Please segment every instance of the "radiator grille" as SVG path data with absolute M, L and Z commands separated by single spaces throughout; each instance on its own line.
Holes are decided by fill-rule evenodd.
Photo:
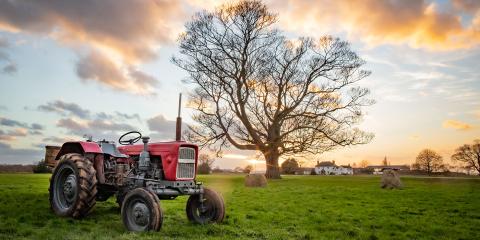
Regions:
M 187 179 L 194 178 L 195 170 L 195 164 L 193 163 L 178 163 L 177 170 L 177 178 L 182 179 Z
M 193 179 L 195 174 L 195 149 L 193 148 L 181 147 L 179 150 L 179 160 L 178 158 L 176 177 L 179 179 Z
M 195 160 L 195 149 L 193 148 L 180 147 L 179 152 L 179 159 L 186 160 Z

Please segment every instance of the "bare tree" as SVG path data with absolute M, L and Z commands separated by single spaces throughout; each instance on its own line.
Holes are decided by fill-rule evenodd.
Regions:
M 360 160 L 359 167 L 364 168 L 368 167 L 370 164 L 368 160 L 362 160 L 361 162 Z
M 232 5 L 224 5 L 212 12 L 205 11 L 195 15 L 192 21 L 186 24 L 186 31 L 179 39 L 181 57 L 174 57 L 173 62 L 189 73 L 189 79 L 196 87 L 190 98 L 190 106 L 196 110 L 193 118 L 199 125 L 190 127 L 190 140 L 218 151 L 233 145 L 236 149 L 261 151 L 266 161 L 266 178 L 280 178 L 278 160 L 281 155 L 318 154 L 342 146 L 368 143 L 374 136 L 354 127 L 363 117 L 362 107 L 373 104 L 372 100 L 365 98 L 369 93 L 368 89 L 359 87 L 356 83 L 371 73 L 360 68 L 365 62 L 351 50 L 348 43 L 328 36 L 315 40 L 308 38 L 301 38 L 297 40 L 287 40 L 273 25 L 277 20 L 276 14 L 271 13 L 260 1 L 243 1 Z
M 287 158 L 281 165 L 281 169 L 284 174 L 293 174 L 299 169 L 299 165 L 297 160 L 294 158 Z
M 472 145 L 466 144 L 456 149 L 454 154 L 451 156 L 451 160 L 464 163 L 466 168 L 475 169 L 480 175 L 480 140 L 478 139 L 471 144 Z
M 434 151 L 430 149 L 425 149 L 420 152 L 416 158 L 415 166 L 417 166 L 419 170 L 423 170 L 430 174 L 430 173 L 443 169 L 444 165 L 443 164 L 443 158 L 439 154 Z

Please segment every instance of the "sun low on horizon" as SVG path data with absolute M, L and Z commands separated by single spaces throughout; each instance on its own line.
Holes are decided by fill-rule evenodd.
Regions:
M 185 30 L 185 26 L 197 12 L 208 10 L 233 1 L 167 0 L 145 1 L 18 1 L 0 0 L 0 164 L 29 164 L 43 159 L 45 145 L 60 145 L 66 141 L 84 139 L 84 135 L 91 135 L 94 139 L 116 141 L 125 131 L 136 130 L 150 136 L 153 141 L 168 141 L 174 139 L 179 93 L 183 93 L 182 117 L 185 125 L 195 124 L 187 98 L 194 88 L 187 80 L 187 73 L 173 63 L 172 58 L 179 54 L 178 38 Z M 431 0 L 399 1 L 354 0 L 340 1 L 314 0 L 265 0 L 267 7 L 277 14 L 278 21 L 275 26 L 293 41 L 302 37 L 318 38 L 329 35 L 348 41 L 352 49 L 366 62 L 365 67 L 372 73 L 358 84 L 370 90 L 374 104 L 365 108 L 366 114 L 358 127 L 375 135 L 368 144 L 333 149 L 322 154 L 292 156 L 305 160 L 304 166 L 312 166 L 318 161 L 334 161 L 340 164 L 352 164 L 366 160 L 372 164 L 379 164 L 386 157 L 391 164 L 412 164 L 420 151 L 427 148 L 436 150 L 447 163 L 456 148 L 480 138 L 480 1 L 460 0 Z M 224 150 L 222 158 L 217 158 L 214 165 L 230 169 L 262 161 L 256 152 L 231 148 Z

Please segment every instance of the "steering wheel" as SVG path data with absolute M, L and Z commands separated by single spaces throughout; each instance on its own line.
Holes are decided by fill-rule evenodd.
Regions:
M 139 141 L 142 137 L 141 133 L 137 131 L 131 131 L 122 135 L 118 140 L 119 144 L 124 145 L 131 145 Z M 131 135 L 129 134 L 134 134 L 138 136 L 128 139 L 124 140 L 123 137 L 124 139 L 127 135 Z

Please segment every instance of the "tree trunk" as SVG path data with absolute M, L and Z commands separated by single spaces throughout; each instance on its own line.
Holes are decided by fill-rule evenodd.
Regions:
M 279 155 L 278 150 L 277 151 L 273 150 L 271 150 L 263 153 L 266 161 L 266 173 L 265 175 L 267 179 L 281 179 L 279 165 L 278 163 Z

